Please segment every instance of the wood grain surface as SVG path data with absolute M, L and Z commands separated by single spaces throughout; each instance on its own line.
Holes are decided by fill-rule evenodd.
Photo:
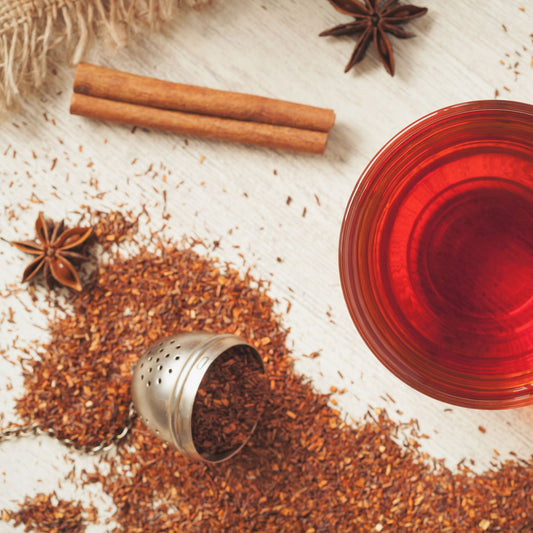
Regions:
M 219 242 L 216 256 L 271 282 L 270 294 L 278 299 L 281 312 L 291 303 L 290 312 L 285 316 L 298 371 L 310 377 L 318 390 L 327 391 L 332 385 L 349 391 L 336 399 L 346 416 L 359 417 L 371 406 L 385 407 L 395 420 L 419 419 L 423 449 L 452 468 L 463 458 L 474 461 L 473 468 L 479 472 L 489 467 L 496 449 L 503 459 L 512 451 L 524 458 L 533 454 L 533 408 L 487 412 L 448 406 L 408 388 L 385 369 L 367 349 L 349 318 L 339 283 L 337 258 L 339 230 L 346 205 L 361 172 L 379 148 L 401 129 L 426 114 L 449 104 L 495 97 L 533 103 L 533 3 L 529 0 L 422 0 L 414 3 L 428 7 L 430 13 L 408 25 L 417 37 L 403 41 L 392 37 L 397 73 L 391 79 L 370 47 L 365 60 L 346 75 L 343 71 L 354 46 L 353 38 L 318 38 L 321 31 L 348 20 L 324 0 L 219 0 L 201 10 L 183 10 L 175 22 L 114 52 L 99 42 L 84 60 L 133 73 L 183 83 L 260 95 L 334 109 L 337 117 L 324 156 L 298 154 L 191 137 L 96 121 L 68 114 L 75 66 L 57 64 L 41 93 L 29 99 L 20 110 L 6 114 L 0 128 L 1 236 L 8 240 L 33 239 L 33 223 L 40 209 L 56 219 L 76 220 L 83 204 L 102 209 L 140 210 L 143 203 L 152 216 L 149 230 L 161 227 L 165 190 L 167 222 L 173 237 L 196 236 L 208 243 Z M 56 490 L 58 495 L 98 503 L 104 516 L 112 514 L 111 504 L 93 488 L 83 489 L 64 479 L 68 472 L 92 465 L 97 459 L 84 456 L 42 436 L 0 444 L 0 508 L 12 508 L 27 495 Z M 20 366 L 15 363 L 22 347 L 31 348 L 46 339 L 46 323 L 40 313 L 32 313 L 32 299 L 24 292 L 9 297 L 7 289 L 17 283 L 28 258 L 4 241 L 0 241 L 1 281 L 1 346 L 8 356 L 0 359 L 0 402 L 4 424 L 16 420 L 14 405 L 23 390 Z M 2 521 L 0 531 L 16 531 Z M 87 531 L 105 531 L 105 526 L 92 526 Z M 317 359 L 303 356 L 319 350 Z

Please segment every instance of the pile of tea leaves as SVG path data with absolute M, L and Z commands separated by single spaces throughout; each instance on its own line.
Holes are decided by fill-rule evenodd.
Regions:
M 137 417 L 127 437 L 117 444 L 116 452 L 101 456 L 101 464 L 80 474 L 80 483 L 98 485 L 115 503 L 114 531 L 139 532 L 259 531 L 263 532 L 402 531 L 467 532 L 480 531 L 533 532 L 533 462 L 505 462 L 496 469 L 476 475 L 464 467 L 455 472 L 420 452 L 416 436 L 416 423 L 410 427 L 394 422 L 383 409 L 372 409 L 363 419 L 347 422 L 331 403 L 328 395 L 318 393 L 309 380 L 293 371 L 293 356 L 287 346 L 288 332 L 267 289 L 269 284 L 203 253 L 197 242 L 177 243 L 160 233 L 148 237 L 138 234 L 132 217 L 118 213 L 91 213 L 91 223 L 101 247 L 107 242 L 105 258 L 98 255 L 98 266 L 84 278 L 84 290 L 69 296 L 67 311 L 50 315 L 50 341 L 43 345 L 39 357 L 26 362 L 25 389 L 16 406 L 24 421 L 35 422 L 80 446 L 93 446 L 115 434 L 129 421 L 131 368 L 150 344 L 176 332 L 200 330 L 238 335 L 257 349 L 263 358 L 269 386 L 262 418 L 249 443 L 230 461 L 212 465 L 189 460 L 151 434 Z M 412 430 L 413 437 L 402 442 L 401 435 Z

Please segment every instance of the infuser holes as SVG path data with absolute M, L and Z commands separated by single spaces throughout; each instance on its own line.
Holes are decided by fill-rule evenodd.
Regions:
M 151 381 L 148 381 L 147 384 L 148 387 L 152 386 L 151 385 Z
M 157 381 L 158 384 L 161 384 L 162 381 L 161 378 L 158 378 Z
M 151 354 L 148 358 L 148 361 L 151 361 L 153 357 L 152 356 Z
M 159 370 L 157 371 L 161 371 L 163 369 L 163 365 L 159 365 L 157 369 Z
M 141 380 L 143 380 L 144 379 L 144 375 L 141 374 Z
M 174 360 L 179 360 L 180 358 L 180 356 L 179 355 L 175 355 Z
M 169 368 L 168 373 L 171 374 L 172 374 L 173 370 L 172 368 Z
M 155 362 L 159 362 L 160 360 L 160 358 L 156 358 Z
M 167 358 L 169 358 L 170 354 L 168 353 L 166 353 L 164 357 Z
M 152 371 L 152 368 L 151 366 L 148 370 L 151 374 Z

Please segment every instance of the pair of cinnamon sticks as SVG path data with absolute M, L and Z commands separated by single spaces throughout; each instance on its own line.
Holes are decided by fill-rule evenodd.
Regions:
M 136 75 L 86 63 L 80 63 L 75 72 L 73 93 L 70 108 L 72 114 L 148 128 L 159 129 L 177 133 L 280 149 L 319 154 L 324 152 L 329 132 L 335 121 L 335 114 L 333 110 L 241 93 L 213 89 L 177 83 Z

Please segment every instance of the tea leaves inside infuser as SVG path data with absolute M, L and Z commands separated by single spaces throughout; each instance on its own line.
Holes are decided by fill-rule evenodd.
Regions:
M 264 372 L 260 362 L 246 346 L 236 346 L 223 353 L 211 364 L 202 380 L 195 398 L 192 416 L 192 431 L 193 441 L 198 453 L 207 459 L 222 458 L 232 454 L 245 444 L 254 430 L 263 410 L 267 388 Z

